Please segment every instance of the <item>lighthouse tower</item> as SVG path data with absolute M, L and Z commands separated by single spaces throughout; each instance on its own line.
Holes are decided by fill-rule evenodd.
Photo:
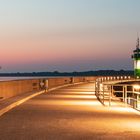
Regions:
M 138 37 L 136 46 L 136 50 L 133 51 L 133 53 L 132 57 L 134 61 L 134 75 L 136 76 L 140 76 L 140 54 L 139 41 L 139 37 Z

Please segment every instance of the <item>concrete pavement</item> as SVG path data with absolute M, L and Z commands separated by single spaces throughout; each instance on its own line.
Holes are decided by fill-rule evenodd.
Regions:
M 45 92 L 44 90 L 40 90 L 38 91 L 30 92 L 16 96 L 5 100 L 0 101 L 0 116 L 12 109 L 21 104 L 32 98 L 41 94 Z
M 43 94 L 31 99 L 19 106 L 8 112 L 0 117 L 0 140 L 73 140 L 92 140 L 96 139 L 105 140 L 113 140 L 111 139 L 126 140 L 139 139 L 140 135 L 140 117 L 139 113 L 131 108 L 129 108 L 122 106 L 117 106 L 117 102 L 114 107 L 107 107 L 102 105 L 96 98 L 94 91 L 94 83 L 85 84 L 72 86 L 59 89 L 54 91 L 50 91 L 49 93 Z

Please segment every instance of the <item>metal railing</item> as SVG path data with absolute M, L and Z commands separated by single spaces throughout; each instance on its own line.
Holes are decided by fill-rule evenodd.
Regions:
M 95 93 L 97 97 L 103 105 L 107 105 L 111 106 L 114 101 L 123 102 L 127 105 L 129 105 L 134 108 L 138 110 L 140 110 L 140 86 L 134 87 L 137 85 L 127 84 L 121 84 L 124 82 L 136 81 L 140 81 L 140 79 L 139 77 L 135 78 L 130 76 L 117 76 L 115 77 L 101 77 L 97 79 L 96 78 L 95 87 Z

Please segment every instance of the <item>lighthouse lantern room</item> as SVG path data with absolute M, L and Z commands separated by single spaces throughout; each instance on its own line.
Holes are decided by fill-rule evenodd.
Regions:
M 134 75 L 137 76 L 135 77 L 140 76 L 140 54 L 139 41 L 139 37 L 137 40 L 136 48 L 133 52 L 132 59 L 133 57 L 134 63 Z

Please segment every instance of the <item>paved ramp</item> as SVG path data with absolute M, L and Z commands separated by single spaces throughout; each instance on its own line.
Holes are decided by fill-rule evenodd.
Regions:
M 94 140 L 98 139 L 102 140 L 113 140 L 111 139 L 125 140 L 140 139 L 140 117 L 138 112 L 130 108 L 117 106 L 113 107 L 106 107 L 101 104 L 96 98 L 94 91 L 94 84 L 90 83 L 90 84 L 77 85 L 61 89 L 44 94 L 38 96 L 28 101 L 12 110 L 0 117 L 0 140 Z

